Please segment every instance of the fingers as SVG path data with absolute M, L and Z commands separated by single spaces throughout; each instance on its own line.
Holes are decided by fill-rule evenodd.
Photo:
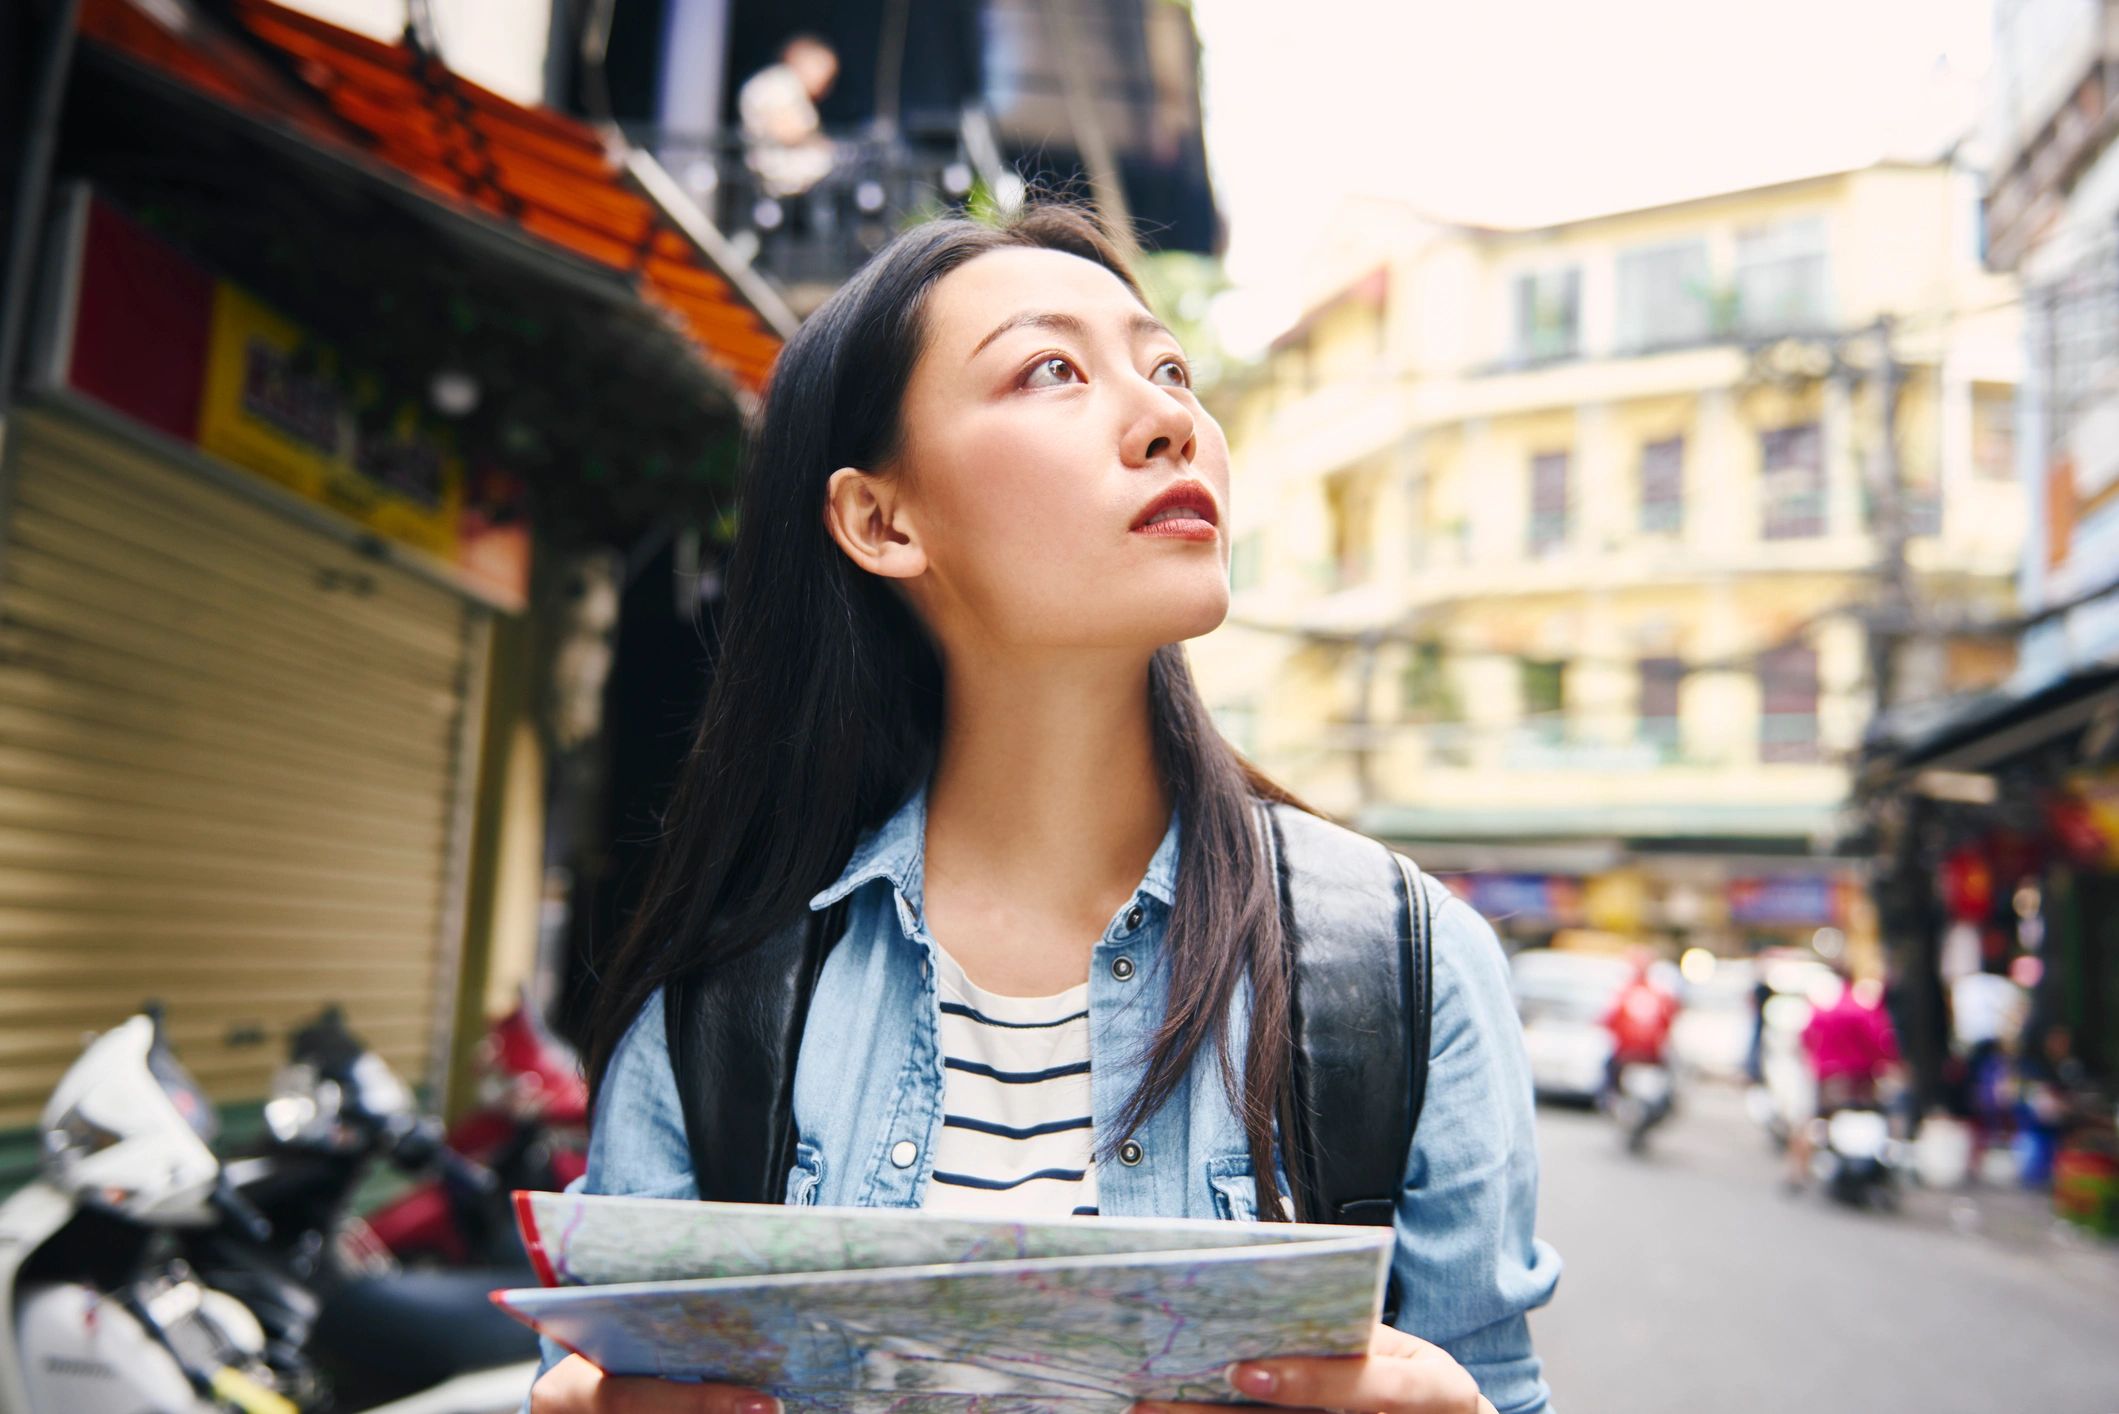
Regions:
M 1287 1407 L 1350 1410 L 1382 1410 L 1397 1414 L 1477 1414 L 1482 1400 L 1476 1382 L 1464 1368 L 1437 1347 L 1393 1331 L 1397 1339 L 1386 1341 L 1380 1334 L 1371 1356 L 1354 1358 L 1291 1358 L 1251 1362 L 1232 1366 L 1228 1375 L 1233 1388 L 1254 1400 Z
M 681 1383 L 651 1378 L 609 1377 L 583 1356 L 573 1355 L 555 1365 L 534 1383 L 531 1401 L 532 1414 L 780 1414 L 779 1401 L 757 1390 L 731 1385 Z
M 780 1414 L 779 1401 L 769 1395 L 738 1386 L 684 1383 L 652 1378 L 614 1377 L 604 1379 L 598 1393 L 598 1402 L 591 1407 L 595 1414 Z

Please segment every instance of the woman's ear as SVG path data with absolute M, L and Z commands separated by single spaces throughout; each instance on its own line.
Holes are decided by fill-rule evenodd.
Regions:
M 909 507 L 901 494 L 902 484 L 897 478 L 873 474 L 853 467 L 841 467 L 829 477 L 824 513 L 828 530 L 841 549 L 861 568 L 885 578 L 910 579 L 925 571 L 926 560 Z

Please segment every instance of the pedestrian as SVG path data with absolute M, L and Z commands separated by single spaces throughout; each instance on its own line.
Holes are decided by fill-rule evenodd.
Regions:
M 1767 1012 L 1776 994 L 1767 977 L 1764 965 L 1760 964 L 1750 994 L 1752 1012 L 1749 1040 L 1746 1053 L 1745 1072 L 1750 1086 L 1762 1086 L 1766 1080 L 1764 1070 Z
M 823 133 L 817 105 L 835 85 L 839 64 L 836 52 L 818 36 L 803 33 L 786 40 L 778 60 L 754 73 L 739 89 L 738 110 L 747 159 L 767 196 L 783 200 L 803 195 L 832 170 L 837 158 L 832 144 Z
M 1981 967 L 1956 978 L 1949 991 L 1954 1053 L 1963 1058 L 1966 1107 L 1972 1130 L 1971 1172 L 1975 1178 L 1981 1173 L 1987 1152 L 2008 1144 L 2012 1131 L 2012 1109 L 2007 1092 L 2010 1064 L 2029 1013 L 2029 997 L 2025 990 L 2007 976 Z
M 950 217 L 909 228 L 826 301 L 784 348 L 753 437 L 728 575 L 723 648 L 705 714 L 665 820 L 662 855 L 627 939 L 599 968 L 586 1046 L 596 1114 L 583 1192 L 695 1197 L 719 1151 L 695 1144 L 669 1050 L 694 1034 L 667 1026 L 665 998 L 715 980 L 734 1018 L 797 984 L 810 989 L 791 1035 L 767 1038 L 792 1059 L 786 1201 L 1033 1215 L 1279 1218 L 1291 1198 L 1280 1126 L 1300 1046 L 1289 1009 L 1290 942 L 1274 894 L 1405 910 L 1409 879 L 1431 911 L 1433 979 L 1424 1109 L 1408 1149 L 1389 1155 L 1399 1308 L 1363 1357 L 1274 1359 L 1233 1370 L 1231 1396 L 1299 1407 L 1537 1414 L 1549 1401 L 1525 1316 L 1553 1293 L 1559 1259 L 1532 1234 L 1538 1181 L 1529 1073 L 1499 942 L 1473 909 L 1416 872 L 1371 896 L 1319 875 L 1295 876 L 1260 812 L 1300 808 L 1217 733 L 1192 683 L 1181 642 L 1219 625 L 1227 610 L 1229 467 L 1223 433 L 1194 393 L 1183 349 L 1151 313 L 1110 237 L 1080 208 L 1041 200 L 999 227 Z M 550 1346 L 530 1403 L 536 1414 L 678 1410 L 749 1414 L 772 1403 L 755 1391 L 614 1379 Z M 746 961 L 759 938 L 843 907 L 846 923 L 807 981 Z M 1369 1108 L 1314 1117 L 1339 1143 L 1359 1144 L 1381 1118 Z M 712 1101 L 732 1115 L 775 1102 L 735 1086 Z M 1388 859 L 1381 847 L 1303 814 L 1304 827 Z M 1330 1043 L 1403 1049 L 1404 1036 L 1340 1037 Z

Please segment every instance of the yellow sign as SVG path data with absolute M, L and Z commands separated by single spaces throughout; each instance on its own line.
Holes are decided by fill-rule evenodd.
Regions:
M 198 439 L 202 448 L 259 473 L 308 499 L 328 506 L 386 538 L 417 547 L 452 563 L 457 557 L 459 520 L 465 499 L 462 464 L 439 435 L 408 407 L 386 428 L 363 427 L 331 351 L 306 340 L 298 327 L 224 280 L 215 289 Z

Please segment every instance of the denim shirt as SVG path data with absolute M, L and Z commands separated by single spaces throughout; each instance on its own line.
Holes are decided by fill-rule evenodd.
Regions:
M 1550 1403 L 1525 1316 L 1550 1298 L 1561 1270 L 1557 1253 L 1534 1235 L 1537 1177 L 1531 1083 L 1503 955 L 1491 928 L 1467 905 L 1423 875 L 1434 907 L 1434 1004 L 1427 1094 L 1395 1214 L 1398 1327 L 1445 1349 L 1470 1371 L 1499 1414 L 1544 1414 Z M 925 1197 L 943 1112 L 935 943 L 922 911 L 926 787 L 859 841 L 839 877 L 809 901 L 813 911 L 849 898 L 847 929 L 821 968 L 798 1056 L 793 1094 L 798 1146 L 784 1195 L 788 1204 L 919 1207 Z M 1205 1047 L 1168 1102 L 1135 1133 L 1137 1163 L 1116 1158 L 1098 1165 L 1098 1201 L 1104 1215 L 1258 1218 L 1246 1133 L 1224 1090 L 1217 1061 Z M 1143 1074 L 1145 1049 L 1163 1015 L 1168 981 L 1160 946 L 1174 896 L 1180 823 L 1175 811 L 1135 893 L 1116 910 L 1093 950 L 1089 979 L 1093 1106 L 1101 1147 Z M 596 1102 L 596 1116 L 623 1116 L 623 1123 L 595 1123 L 581 1192 L 689 1198 L 698 1197 L 657 994 L 643 1009 L 617 1047 Z M 1247 1034 L 1248 991 L 1232 1003 L 1232 1036 Z M 564 1353 L 547 1341 L 546 1367 Z

